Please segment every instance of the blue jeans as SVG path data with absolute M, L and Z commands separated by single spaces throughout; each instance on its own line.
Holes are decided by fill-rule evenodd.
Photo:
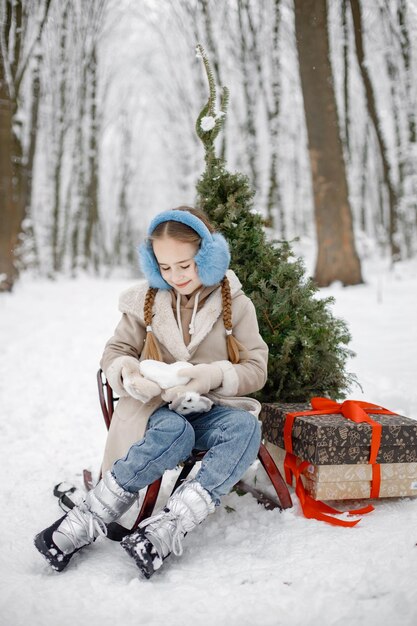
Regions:
M 173 469 L 182 461 L 189 457 L 193 449 L 208 451 L 195 478 L 209 493 L 217 506 L 220 502 L 220 497 L 228 493 L 257 457 L 261 439 L 261 430 L 259 420 L 248 411 L 222 406 L 213 406 L 211 410 L 205 413 L 191 413 L 185 417 L 163 406 L 156 410 L 150 417 L 144 438 L 131 446 L 126 456 L 116 461 L 111 470 L 118 484 L 128 492 L 137 492 L 162 476 L 167 469 Z

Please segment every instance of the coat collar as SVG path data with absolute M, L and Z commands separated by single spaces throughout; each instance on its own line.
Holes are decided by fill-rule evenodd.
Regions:
M 188 346 L 185 345 L 180 333 L 177 322 L 173 313 L 171 299 L 171 292 L 167 290 L 158 290 L 155 299 L 153 310 L 152 329 L 158 341 L 163 344 L 176 360 L 189 361 L 196 348 L 207 336 L 215 323 L 222 313 L 222 300 L 220 286 L 208 296 L 206 301 L 196 315 L 195 322 L 195 332 Z M 119 308 L 122 313 L 129 314 L 144 323 L 143 316 L 144 301 L 148 287 L 146 282 L 132 287 L 121 294 Z M 229 269 L 226 274 L 230 284 L 232 299 L 241 291 L 241 283 L 233 271 Z

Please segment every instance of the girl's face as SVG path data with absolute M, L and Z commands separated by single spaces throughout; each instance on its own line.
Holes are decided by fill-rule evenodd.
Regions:
M 161 274 L 164 280 L 179 293 L 185 295 L 190 295 L 202 285 L 197 272 L 197 267 L 194 258 L 197 252 L 198 248 L 197 244 L 179 241 L 170 237 L 165 237 L 160 239 L 155 239 L 152 243 L 154 254 L 157 260 Z

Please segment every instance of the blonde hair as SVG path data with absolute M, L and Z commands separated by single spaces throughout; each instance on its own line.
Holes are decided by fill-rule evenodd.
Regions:
M 229 279 L 225 276 L 221 282 L 222 310 L 222 317 L 226 332 L 226 342 L 229 360 L 235 364 L 247 359 L 247 350 L 232 334 L 233 327 L 232 320 L 232 301 Z M 167 237 L 175 239 L 182 242 L 200 244 L 202 238 L 192 228 L 180 222 L 174 221 L 166 221 L 158 225 L 154 230 L 149 237 L 150 241 Z M 146 337 L 142 353 L 144 359 L 150 359 L 162 361 L 161 353 L 155 336 L 152 330 L 152 311 L 157 289 L 150 287 L 146 294 L 144 305 L 144 320 L 146 328 Z M 189 212 L 200 219 L 205 225 L 211 233 L 216 232 L 208 220 L 205 214 L 200 210 L 185 206 L 180 206 L 175 209 Z M 243 358 L 239 357 L 242 352 Z

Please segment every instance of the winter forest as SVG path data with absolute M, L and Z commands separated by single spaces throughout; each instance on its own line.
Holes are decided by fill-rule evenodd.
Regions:
M 344 285 L 362 282 L 360 260 L 376 252 L 394 262 L 416 255 L 417 227 L 416 195 L 417 187 L 417 83 L 416 58 L 417 4 L 412 0 L 343 0 L 337 1 L 291 0 L 178 0 L 174 2 L 93 0 L 87 3 L 76 0 L 1 0 L 0 126 L 1 138 L 0 177 L 0 271 L 3 289 L 10 289 L 18 273 L 29 267 L 41 276 L 74 275 L 83 269 L 105 275 L 115 267 L 136 273 L 135 245 L 141 238 L 148 217 L 165 208 L 195 201 L 195 184 L 203 169 L 203 151 L 195 132 L 196 117 L 207 97 L 207 83 L 194 47 L 201 42 L 213 66 L 216 82 L 230 90 L 229 112 L 217 148 L 230 169 L 246 174 L 256 193 L 254 209 L 262 215 L 272 239 L 312 240 L 317 247 L 315 278 L 320 286 L 339 279 Z

